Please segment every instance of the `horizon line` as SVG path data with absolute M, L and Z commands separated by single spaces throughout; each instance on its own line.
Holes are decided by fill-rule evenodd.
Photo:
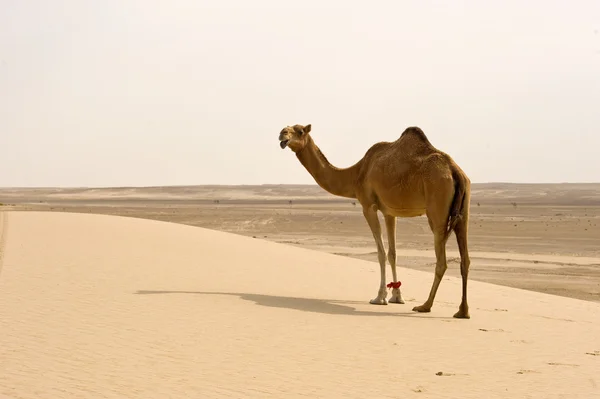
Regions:
M 285 186 L 320 187 L 315 183 L 262 183 L 260 184 L 177 184 L 155 185 L 116 185 L 112 186 L 108 185 L 90 186 L 0 186 L 0 190 L 7 189 L 129 189 L 134 188 L 138 189 L 159 188 L 174 188 L 197 187 L 254 187 L 277 186 Z M 472 182 L 471 185 L 492 185 L 496 184 L 509 185 L 599 185 L 599 182 L 523 182 L 490 181 L 492 182 Z

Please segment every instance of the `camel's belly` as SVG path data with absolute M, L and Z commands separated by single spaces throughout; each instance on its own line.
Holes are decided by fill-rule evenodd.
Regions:
M 424 215 L 426 211 L 424 207 L 420 207 L 410 208 L 406 207 L 400 208 L 394 208 L 384 205 L 380 205 L 380 211 L 385 214 L 397 217 L 416 217 Z
M 377 192 L 378 206 L 383 213 L 399 217 L 414 217 L 424 215 L 426 211 L 425 199 L 419 186 L 415 184 L 408 187 L 404 186 L 388 187 L 386 191 L 380 190 Z

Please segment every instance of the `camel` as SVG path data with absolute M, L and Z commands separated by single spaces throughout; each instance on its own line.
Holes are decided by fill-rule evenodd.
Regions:
M 330 163 L 311 138 L 311 124 L 284 127 L 279 134 L 280 149 L 289 148 L 322 189 L 337 196 L 355 199 L 361 204 L 364 216 L 376 242 L 380 272 L 380 283 L 377 296 L 368 302 L 374 305 L 387 305 L 387 288 L 393 288 L 389 303 L 404 304 L 396 271 L 396 218 L 416 217 L 426 215 L 433 236 L 436 259 L 435 275 L 428 299 L 422 305 L 413 307 L 414 312 L 430 312 L 440 283 L 447 269 L 446 244 L 451 232 L 455 232 L 461 259 L 460 266 L 462 281 L 462 298 L 458 312 L 454 313 L 455 318 L 470 318 L 467 300 L 467 281 L 470 263 L 467 242 L 470 201 L 470 180 L 449 155 L 435 148 L 420 128 L 415 126 L 407 127 L 395 142 L 379 142 L 371 146 L 358 162 L 347 168 L 337 168 Z M 391 267 L 393 281 L 386 285 L 386 256 L 378 212 L 383 213 L 389 244 L 387 258 Z

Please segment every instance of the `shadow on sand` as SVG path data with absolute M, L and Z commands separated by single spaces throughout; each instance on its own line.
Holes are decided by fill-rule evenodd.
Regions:
M 402 311 L 402 308 L 411 305 L 388 304 L 386 308 L 391 308 L 398 309 L 398 312 L 389 312 L 378 310 L 369 311 L 359 310 L 347 304 L 355 304 L 366 305 L 375 307 L 375 305 L 368 305 L 368 301 L 366 302 L 345 301 L 305 298 L 278 296 L 244 293 L 205 292 L 189 291 L 162 291 L 140 290 L 134 294 L 143 295 L 174 294 L 208 296 L 236 296 L 244 300 L 253 302 L 260 306 L 289 309 L 322 314 L 335 315 L 366 316 L 373 316 L 380 317 L 384 316 L 403 317 L 419 317 L 429 319 L 440 319 L 453 320 L 453 317 L 443 317 L 421 314 L 410 311 Z M 380 309 L 383 307 L 376 307 Z

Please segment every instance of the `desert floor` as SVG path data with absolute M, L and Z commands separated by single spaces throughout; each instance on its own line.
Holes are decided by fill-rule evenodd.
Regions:
M 363 217 L 360 205 L 351 200 L 332 196 L 316 186 L 266 185 L 262 186 L 207 186 L 128 188 L 34 189 L 0 189 L 0 209 L 10 211 L 51 211 L 116 215 L 158 220 L 203 227 L 370 261 L 377 262 L 374 241 Z M 600 295 L 600 184 L 558 184 L 554 185 L 502 184 L 474 184 L 471 206 L 470 236 L 471 270 L 470 279 L 512 287 L 599 302 Z M 433 279 L 434 259 L 432 237 L 425 216 L 398 220 L 398 266 L 431 272 Z M 449 276 L 459 276 L 458 250 L 452 236 L 448 244 Z M 372 283 L 375 294 L 378 282 L 374 274 Z
M 522 290 L 476 281 L 469 282 L 470 320 L 452 318 L 460 303 L 461 278 L 445 277 L 430 313 L 417 313 L 410 310 L 424 301 L 431 284 L 431 272 L 402 268 L 404 305 L 373 306 L 367 302 L 374 294 L 378 273 L 375 263 L 208 229 L 144 219 L 79 213 L 0 211 L 0 396 L 16 399 L 95 398 L 122 399 L 205 398 L 216 399 L 315 398 L 558 399 L 589 399 L 597 397 L 600 384 L 600 303 Z

